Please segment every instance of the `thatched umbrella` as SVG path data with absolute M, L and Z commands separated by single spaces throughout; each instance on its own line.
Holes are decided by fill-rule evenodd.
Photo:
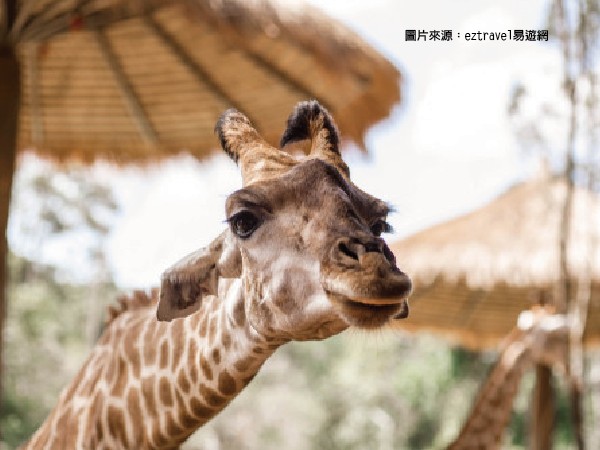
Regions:
M 18 151 L 27 147 L 53 159 L 90 161 L 101 158 L 123 163 L 156 160 L 185 150 L 201 159 L 217 146 L 213 133 L 214 123 L 224 109 L 234 107 L 244 112 L 267 139 L 276 142 L 283 129 L 285 119 L 297 100 L 316 98 L 331 111 L 346 139 L 363 147 L 363 137 L 369 126 L 387 116 L 399 97 L 399 74 L 396 68 L 347 28 L 309 7 L 277 8 L 263 1 L 216 0 L 0 0 L 0 230 L 6 229 L 12 178 Z M 0 241 L 0 286 L 4 286 L 6 242 L 4 232 Z M 0 332 L 4 316 L 4 290 L 0 288 Z
M 415 290 L 412 296 L 410 321 L 400 324 L 403 329 L 434 331 L 450 337 L 464 346 L 476 349 L 496 347 L 515 325 L 519 314 L 533 304 L 551 302 L 560 276 L 559 253 L 559 235 L 562 203 L 566 192 L 566 183 L 557 177 L 545 176 L 514 186 L 494 201 L 471 213 L 425 230 L 391 246 L 401 265 L 415 280 Z M 594 242 L 600 240 L 600 198 L 584 189 L 576 189 L 573 196 L 572 225 L 569 252 L 570 273 L 580 278 L 591 278 L 592 287 L 586 327 L 583 337 L 585 344 L 600 343 L 600 251 L 594 248 Z
M 570 314 L 570 363 L 577 364 L 569 376 L 574 427 L 580 447 L 583 441 L 581 410 L 582 376 L 581 371 L 582 345 L 598 344 L 600 340 L 600 214 L 600 197 L 584 189 L 569 190 L 563 178 L 546 176 L 515 186 L 492 202 L 476 211 L 419 233 L 392 246 L 401 266 L 414 278 L 416 287 L 411 304 L 411 320 L 401 325 L 403 329 L 428 330 L 448 336 L 465 346 L 477 349 L 496 347 L 516 324 L 519 313 L 535 304 L 559 304 L 565 301 L 565 284 L 571 285 L 568 311 L 563 306 L 557 311 Z M 551 386 L 551 368 L 539 364 L 536 368 L 536 387 L 532 404 L 533 411 L 532 434 L 535 448 L 549 448 L 553 423 L 553 398 Z M 565 199 L 570 193 L 570 234 L 561 237 Z M 565 280 L 561 255 L 561 239 L 568 243 L 566 256 L 569 279 Z

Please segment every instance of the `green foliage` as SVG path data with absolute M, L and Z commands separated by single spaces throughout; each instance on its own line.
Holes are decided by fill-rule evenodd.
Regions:
M 10 274 L 8 292 L 9 303 L 5 334 L 5 370 L 3 404 L 0 413 L 0 425 L 5 443 L 12 447 L 29 437 L 42 421 L 56 402 L 60 391 L 78 369 L 89 350 L 86 334 L 86 327 L 90 306 L 86 300 L 89 296 L 89 287 L 65 284 L 56 282 L 53 269 L 44 267 L 10 254 L 9 259 Z M 108 284 L 101 287 L 105 301 L 115 298 L 115 288 Z
M 221 414 L 193 437 L 185 446 L 189 449 L 209 449 L 217 441 L 224 449 L 276 449 L 297 450 L 322 449 L 326 450 L 399 449 L 413 449 L 442 448 L 457 432 L 470 407 L 470 401 L 481 377 L 489 368 L 489 357 L 454 348 L 429 336 L 414 336 L 392 332 L 375 334 L 351 331 L 323 342 L 290 343 L 282 348 L 268 361 L 251 385 Z
M 60 391 L 79 368 L 100 330 L 102 319 L 102 309 L 115 298 L 115 289 L 109 276 L 104 253 L 104 242 L 117 207 L 110 188 L 102 184 L 81 167 L 63 167 L 60 171 L 47 164 L 35 164 L 18 172 L 15 185 L 11 220 L 15 225 L 13 230 L 26 257 L 9 254 L 8 307 L 5 328 L 3 403 L 0 412 L 0 425 L 5 446 L 14 447 L 30 436 L 55 404 Z M 68 284 L 61 280 L 73 278 L 71 272 L 88 269 L 87 277 L 92 281 L 81 285 Z M 48 261 L 44 251 L 50 242 L 59 242 L 59 251 L 52 267 L 40 261 Z M 79 243 L 74 247 L 68 247 L 69 241 Z

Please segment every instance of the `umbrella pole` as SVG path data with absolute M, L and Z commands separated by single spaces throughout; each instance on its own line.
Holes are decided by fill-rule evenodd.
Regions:
M 535 385 L 533 395 L 533 400 L 531 406 L 531 443 L 530 448 L 533 450 L 548 450 L 552 448 L 552 433 L 554 425 L 554 415 L 555 411 L 554 402 L 554 395 L 552 385 L 552 370 L 548 365 L 538 364 L 535 367 Z
M 0 43 L 0 230 L 2 230 L 0 237 L 0 398 L 2 394 L 2 380 L 4 376 L 3 363 L 4 340 L 3 335 L 6 314 L 7 286 L 7 264 L 8 246 L 6 233 L 8 220 L 9 206 L 11 197 L 13 176 L 16 159 L 16 146 L 20 96 L 20 70 L 19 63 L 13 49 Z

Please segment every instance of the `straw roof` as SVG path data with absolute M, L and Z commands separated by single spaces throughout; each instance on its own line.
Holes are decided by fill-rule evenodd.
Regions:
M 124 162 L 156 159 L 185 149 L 201 159 L 217 145 L 212 126 L 222 111 L 232 106 L 246 113 L 265 137 L 276 144 L 284 127 L 285 119 L 297 101 L 315 97 L 332 112 L 345 138 L 363 147 L 365 132 L 371 125 L 387 116 L 400 97 L 399 86 L 400 74 L 394 66 L 351 31 L 314 8 L 300 5 L 275 6 L 263 1 L 221 0 L 15 0 L 19 11 L 10 37 L 15 41 L 22 68 L 22 94 L 18 148 L 34 147 L 38 152 L 59 160 L 74 158 L 86 161 L 101 157 Z
M 544 297 L 551 297 L 559 274 L 559 237 L 561 206 L 566 192 L 566 184 L 557 177 L 542 177 L 515 186 L 489 204 L 469 214 L 425 230 L 392 245 L 399 264 L 415 280 L 415 290 L 412 298 L 410 319 L 399 324 L 403 329 L 435 331 L 456 339 L 463 345 L 476 348 L 495 346 L 515 326 L 519 313 Z M 600 342 L 600 252 L 596 243 L 600 238 L 600 199 L 588 191 L 577 188 L 574 193 L 570 245 L 568 252 L 570 272 L 576 280 L 587 274 L 593 282 L 588 321 L 584 339 L 587 344 Z

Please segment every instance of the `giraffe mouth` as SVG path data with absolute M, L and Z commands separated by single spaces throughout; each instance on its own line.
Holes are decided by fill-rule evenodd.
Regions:
M 397 299 L 385 298 L 381 299 L 356 297 L 352 298 L 329 291 L 326 291 L 327 295 L 342 317 L 349 325 L 365 329 L 374 329 L 382 327 L 392 319 L 403 319 L 409 316 L 409 308 L 407 298 Z

